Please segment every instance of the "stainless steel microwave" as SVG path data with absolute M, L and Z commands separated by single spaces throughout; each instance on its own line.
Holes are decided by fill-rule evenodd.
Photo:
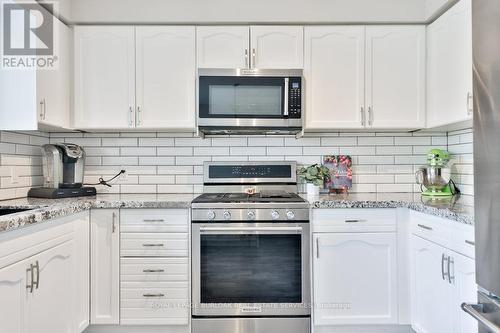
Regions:
M 198 79 L 198 125 L 200 132 L 208 134 L 293 134 L 302 131 L 303 99 L 303 85 L 302 70 L 223 69 L 200 69 Z

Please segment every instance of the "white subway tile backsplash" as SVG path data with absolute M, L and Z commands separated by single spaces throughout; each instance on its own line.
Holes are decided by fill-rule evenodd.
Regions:
M 472 129 L 447 133 L 392 133 L 388 132 L 310 133 L 300 139 L 290 136 L 233 136 L 198 138 L 192 133 L 133 132 L 111 133 L 55 133 L 29 132 L 0 132 L 0 199 L 6 199 L 25 194 L 31 186 L 42 184 L 40 146 L 48 142 L 71 142 L 84 146 L 87 153 L 85 181 L 93 183 L 98 181 L 98 177 L 111 178 L 123 168 L 128 172 L 116 180 L 112 188 L 98 187 L 100 193 L 196 193 L 203 190 L 203 161 L 296 161 L 301 165 L 321 163 L 324 155 L 350 154 L 353 160 L 354 182 L 351 192 L 406 192 L 419 191 L 419 187 L 415 185 L 414 170 L 425 162 L 427 151 L 432 148 L 449 149 L 456 163 L 452 169 L 453 177 L 466 196 L 473 196 L 473 174 Z

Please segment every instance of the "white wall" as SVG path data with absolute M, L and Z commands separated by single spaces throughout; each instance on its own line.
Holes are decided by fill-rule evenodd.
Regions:
M 86 22 L 97 23 L 112 22 L 131 23 L 145 23 L 149 22 L 164 23 L 194 22 L 237 23 L 295 22 L 297 23 L 310 22 L 324 22 L 328 23 L 349 22 L 421 22 L 425 20 L 425 0 L 254 0 L 250 1 L 246 0 L 72 0 L 71 19 L 78 23 Z

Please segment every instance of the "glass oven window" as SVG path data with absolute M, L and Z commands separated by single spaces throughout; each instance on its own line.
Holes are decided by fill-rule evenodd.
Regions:
M 200 117 L 205 118 L 283 118 L 284 108 L 285 85 L 284 78 L 265 78 L 243 77 L 209 77 L 205 76 L 199 78 L 199 107 Z
M 279 235 L 266 234 L 262 235 L 245 234 L 231 235 L 226 234 L 222 235 L 201 235 L 201 303 L 302 303 L 301 240 L 301 234 Z

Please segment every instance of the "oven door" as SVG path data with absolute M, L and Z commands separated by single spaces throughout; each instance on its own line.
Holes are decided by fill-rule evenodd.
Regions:
M 309 246 L 309 223 L 240 223 L 202 223 L 193 225 L 193 282 L 193 316 L 298 316 L 310 314 Z

